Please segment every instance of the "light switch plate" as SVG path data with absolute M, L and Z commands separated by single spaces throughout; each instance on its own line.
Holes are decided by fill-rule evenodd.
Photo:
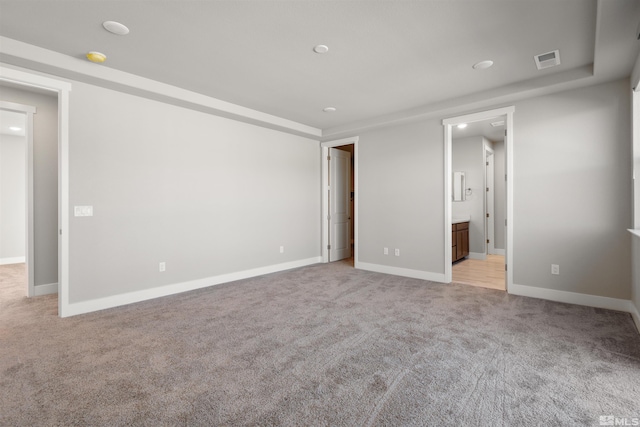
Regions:
M 88 216 L 93 216 L 93 206 L 74 206 L 74 215 L 75 217 Z

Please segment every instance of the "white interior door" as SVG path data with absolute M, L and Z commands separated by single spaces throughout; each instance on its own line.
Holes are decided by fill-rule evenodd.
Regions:
M 351 235 L 350 228 L 351 220 L 350 216 L 351 160 L 351 153 L 331 147 L 329 151 L 330 158 L 329 163 L 329 228 L 330 232 L 329 241 L 329 261 L 331 262 L 351 257 Z
M 486 150 L 486 201 L 485 199 L 486 207 L 486 218 L 487 242 L 487 254 L 496 254 L 495 245 L 495 232 L 494 228 L 495 224 L 494 210 L 494 157 L 493 152 Z

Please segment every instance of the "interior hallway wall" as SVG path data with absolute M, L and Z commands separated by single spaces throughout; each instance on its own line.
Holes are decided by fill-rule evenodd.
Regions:
M 12 263 L 23 262 L 26 254 L 26 154 L 27 138 L 23 136 L 0 134 L 0 265 Z

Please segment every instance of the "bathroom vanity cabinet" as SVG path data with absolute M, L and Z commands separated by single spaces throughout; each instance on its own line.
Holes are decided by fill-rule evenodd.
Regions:
M 455 262 L 469 255 L 469 222 L 460 222 L 452 224 L 452 262 Z

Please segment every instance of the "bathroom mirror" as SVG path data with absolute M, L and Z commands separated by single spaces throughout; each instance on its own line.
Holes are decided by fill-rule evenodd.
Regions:
M 465 201 L 465 172 L 454 172 L 453 177 L 453 201 Z

